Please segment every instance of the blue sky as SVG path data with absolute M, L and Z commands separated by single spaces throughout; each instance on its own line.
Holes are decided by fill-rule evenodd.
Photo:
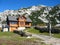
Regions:
M 60 0 L 0 0 L 0 12 L 1 12 L 8 9 L 13 10 L 17 10 L 24 7 L 29 7 L 35 5 L 43 5 L 50 6 L 54 6 L 58 4 L 60 4 Z

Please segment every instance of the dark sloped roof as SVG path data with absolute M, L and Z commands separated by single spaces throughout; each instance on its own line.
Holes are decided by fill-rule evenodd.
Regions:
M 32 21 L 28 16 L 26 19 L 26 22 L 32 22 Z
M 15 16 L 8 16 L 8 20 L 11 21 L 17 21 L 17 17 Z
M 13 16 L 8 16 L 8 20 L 11 21 L 17 21 L 17 18 L 19 17 Z M 30 18 L 28 17 L 26 17 L 26 22 L 32 22 Z

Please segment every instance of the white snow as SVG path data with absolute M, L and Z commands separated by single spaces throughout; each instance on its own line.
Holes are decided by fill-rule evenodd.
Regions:
M 60 21 L 56 18 L 55 18 L 57 23 L 60 23 Z
M 43 22 L 48 23 L 48 20 L 44 18 L 39 17 L 37 17 L 43 21 Z
M 60 26 L 60 24 L 56 24 L 55 26 Z

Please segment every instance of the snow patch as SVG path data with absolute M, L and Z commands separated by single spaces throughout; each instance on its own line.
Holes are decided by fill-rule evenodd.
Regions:
M 44 19 L 40 17 L 37 17 L 43 21 L 43 22 L 48 23 L 48 20 L 44 18 Z

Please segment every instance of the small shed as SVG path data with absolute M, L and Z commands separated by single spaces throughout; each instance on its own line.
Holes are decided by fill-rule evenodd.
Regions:
M 8 32 L 9 30 L 9 26 L 7 24 L 3 24 L 2 27 L 2 32 Z

